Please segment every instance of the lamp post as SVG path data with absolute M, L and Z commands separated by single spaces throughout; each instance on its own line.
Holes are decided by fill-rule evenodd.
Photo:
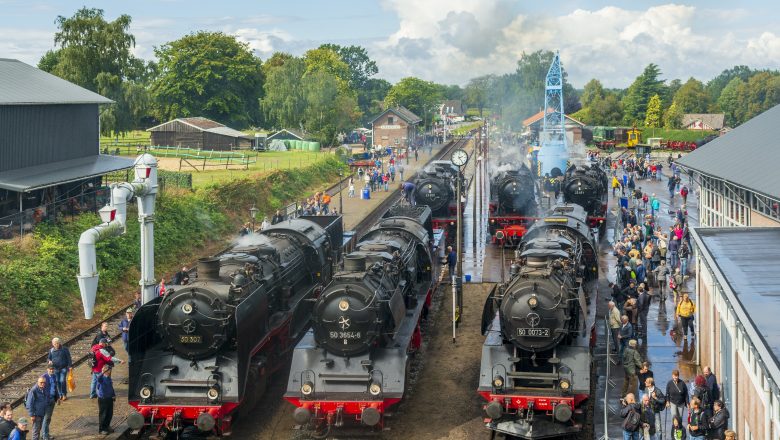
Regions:
M 252 232 L 256 231 L 255 230 L 255 222 L 256 216 L 259 211 L 259 210 L 253 203 L 253 206 L 249 209 L 251 218 L 252 226 Z
M 343 215 L 343 193 L 343 171 L 339 171 L 340 182 L 339 185 L 339 214 Z

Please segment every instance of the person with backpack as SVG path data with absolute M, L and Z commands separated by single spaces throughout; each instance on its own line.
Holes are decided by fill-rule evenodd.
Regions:
M 660 426 L 660 418 L 656 417 L 650 396 L 645 393 L 642 398 L 640 418 L 642 429 L 641 431 L 645 440 L 656 440 L 657 427 Z
M 621 400 L 622 408 L 620 414 L 624 420 L 622 424 L 623 432 L 623 440 L 641 440 L 641 417 L 642 407 L 636 401 L 634 393 L 629 393 Z
M 701 375 L 697 375 L 694 381 L 694 385 L 692 393 L 692 397 L 696 399 L 699 403 L 700 409 L 710 415 L 712 408 L 713 400 L 709 390 L 706 384 L 706 379 Z M 706 423 L 704 426 L 707 427 Z
M 661 413 L 666 409 L 666 398 L 660 389 L 656 386 L 652 377 L 645 378 L 644 396 L 648 397 L 650 405 L 654 414 L 654 432 L 657 434 L 662 432 Z
M 117 358 L 110 354 L 108 340 L 104 338 L 100 340 L 100 342 L 91 348 L 91 357 L 88 362 L 92 368 L 92 378 L 90 388 L 90 398 L 94 399 L 98 397 L 97 392 L 97 383 L 98 377 L 102 374 L 103 368 L 106 365 L 112 366 L 115 363 L 124 363 L 121 359 Z
M 695 305 L 688 295 L 688 293 L 682 293 L 682 298 L 676 308 L 676 315 L 680 319 L 685 341 L 686 340 L 687 342 L 689 329 L 690 328 L 691 337 L 695 339 L 694 321 Z M 675 287 L 680 288 L 676 284 L 675 280 Z
M 689 193 L 687 186 L 682 186 L 682 188 L 680 190 L 680 194 L 682 198 L 682 202 L 684 205 L 687 204 L 687 197 Z
M 61 339 L 56 337 L 52 339 L 52 345 L 47 356 L 48 361 L 48 365 L 53 367 L 57 376 L 58 394 L 63 401 L 67 400 L 67 374 L 71 371 L 73 366 L 72 359 L 69 349 L 61 344 Z
M 688 440 L 705 440 L 706 428 L 708 425 L 708 418 L 706 413 L 700 407 L 701 403 L 698 398 L 693 398 L 690 403 L 691 407 L 689 412 L 688 421 Z

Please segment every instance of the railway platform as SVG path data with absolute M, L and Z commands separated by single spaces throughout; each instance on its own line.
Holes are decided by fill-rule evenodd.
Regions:
M 98 435 L 98 418 L 97 399 L 89 399 L 90 369 L 85 362 L 74 368 L 76 383 L 76 390 L 68 395 L 68 400 L 58 405 L 55 409 L 50 431 L 52 438 L 59 440 L 69 440 L 116 439 L 121 438 L 128 429 L 126 419 L 132 408 L 127 403 L 127 386 L 126 381 L 128 373 L 127 364 L 118 364 L 112 373 L 117 394 L 112 425 L 114 433 L 107 435 Z M 343 211 L 345 230 L 351 230 L 384 201 L 393 194 L 400 183 L 397 175 L 396 181 L 387 192 L 383 190 L 372 192 L 370 200 L 360 199 L 360 191 L 362 184 L 355 182 L 356 192 L 354 199 L 349 197 L 348 183 L 345 182 L 341 191 L 341 202 L 338 189 L 332 197 L 331 207 L 335 212 Z M 408 179 L 421 169 L 445 146 L 435 145 L 430 149 L 426 147 L 421 149 L 418 160 L 411 156 L 408 165 L 404 159 L 398 162 L 404 167 L 404 177 Z M 126 361 L 127 357 L 121 342 L 117 341 L 113 345 L 117 352 L 117 357 Z M 20 407 L 15 409 L 15 419 L 27 414 L 26 411 Z M 241 433 L 239 425 L 237 434 Z M 111 333 L 116 331 L 112 326 Z

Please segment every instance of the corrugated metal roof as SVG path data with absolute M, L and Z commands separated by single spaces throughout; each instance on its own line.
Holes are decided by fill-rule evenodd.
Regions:
M 114 171 L 133 167 L 134 160 L 122 157 L 103 155 L 85 157 L 19 169 L 0 173 L 0 189 L 4 189 L 17 192 L 24 192 L 101 175 Z
M 780 142 L 778 136 L 780 125 L 780 104 L 757 116 L 725 134 L 700 147 L 678 161 L 682 167 L 728 181 L 745 188 L 780 200 L 780 173 L 777 166 L 780 161 Z
M 692 124 L 697 121 L 701 121 L 705 125 L 709 127 L 714 130 L 719 130 L 724 127 L 725 115 L 724 113 L 719 113 L 715 114 L 684 114 L 682 118 L 682 127 L 688 127 Z
M 282 129 L 272 134 L 267 137 L 268 140 L 272 140 L 278 138 L 285 133 L 291 135 L 299 140 L 306 140 L 307 136 L 299 130 L 293 129 Z
M 250 139 L 253 137 L 242 132 L 225 126 L 218 127 L 212 128 L 204 130 L 208 132 L 231 137 L 240 137 Z
M 114 101 L 53 75 L 14 59 L 0 58 L 0 105 L 29 105 L 52 104 L 108 104 Z
M 736 313 L 738 319 L 746 329 L 750 338 L 759 351 L 759 355 L 770 368 L 776 380 L 780 379 L 780 322 L 777 317 L 780 306 L 780 273 L 775 266 L 780 257 L 780 228 L 694 228 L 693 236 L 705 259 L 714 272 L 725 293 Z
M 204 117 L 191 117 L 187 118 L 178 118 L 178 120 L 183 122 L 205 130 L 221 127 L 225 127 L 225 125 L 209 119 Z

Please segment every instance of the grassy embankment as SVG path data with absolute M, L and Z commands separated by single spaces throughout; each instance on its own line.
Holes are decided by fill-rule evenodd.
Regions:
M 126 235 L 99 243 L 97 247 L 100 281 L 95 317 L 91 323 L 81 319 L 83 313 L 76 280 L 78 265 L 77 243 L 81 232 L 100 222 L 96 214 L 84 213 L 71 220 L 54 225 L 39 225 L 35 232 L 19 240 L 0 242 L 0 335 L 0 372 L 32 350 L 43 351 L 52 336 L 66 336 L 95 323 L 131 301 L 133 291 L 137 288 L 139 257 L 139 228 L 134 207 L 128 213 L 128 230 Z M 155 251 L 157 274 L 170 273 L 183 262 L 188 262 L 218 250 L 248 216 L 248 208 L 254 204 L 260 209 L 260 215 L 267 214 L 291 201 L 302 198 L 335 182 L 343 165 L 332 156 L 301 168 L 277 170 L 209 184 L 191 191 L 168 187 L 158 198 L 155 222 Z

